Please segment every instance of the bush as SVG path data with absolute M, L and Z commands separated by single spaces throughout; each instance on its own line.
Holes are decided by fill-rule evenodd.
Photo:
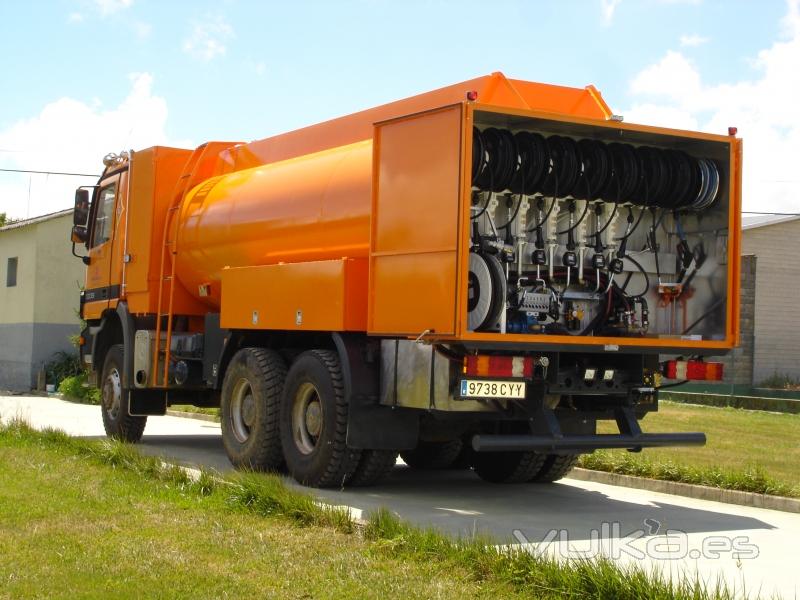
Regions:
M 101 399 L 100 390 L 93 386 L 87 385 L 87 375 L 84 371 L 78 374 L 64 378 L 59 385 L 58 390 L 62 394 L 69 399 L 87 404 L 99 405 Z
M 77 376 L 82 373 L 82 369 L 78 355 L 69 352 L 59 351 L 54 354 L 51 359 L 45 366 L 46 382 L 58 386 L 65 378 Z
M 800 386 L 800 381 L 787 374 L 779 373 L 776 371 L 769 377 L 765 379 L 758 384 L 758 387 L 773 389 L 787 390 L 798 389 Z

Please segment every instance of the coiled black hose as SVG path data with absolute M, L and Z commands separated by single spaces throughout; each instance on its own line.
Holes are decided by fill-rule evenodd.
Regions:
M 561 135 L 552 135 L 546 138 L 539 133 L 524 131 L 514 134 L 509 130 L 492 127 L 482 130 L 476 127 L 473 131 L 472 162 L 472 185 L 480 191 L 497 192 L 509 191 L 513 193 L 609 202 L 669 210 L 696 211 L 706 210 L 716 202 L 724 179 L 722 171 L 714 160 L 692 156 L 682 150 L 633 145 L 619 142 L 607 143 L 593 139 L 575 139 Z

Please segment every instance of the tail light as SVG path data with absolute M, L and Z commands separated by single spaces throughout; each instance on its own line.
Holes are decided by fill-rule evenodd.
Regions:
M 464 358 L 463 371 L 466 375 L 472 376 L 493 377 L 521 377 L 530 378 L 533 376 L 536 359 L 533 357 L 522 357 L 479 355 L 471 355 Z
M 699 360 L 670 360 L 665 363 L 664 370 L 664 376 L 670 379 L 718 381 L 723 379 L 723 363 L 715 362 L 706 362 Z

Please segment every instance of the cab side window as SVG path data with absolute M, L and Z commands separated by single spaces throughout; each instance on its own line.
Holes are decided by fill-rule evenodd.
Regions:
M 91 247 L 95 247 L 104 243 L 111 239 L 113 228 L 114 211 L 116 192 L 116 182 L 101 189 L 98 194 L 97 199 L 98 206 L 96 211 L 93 231 L 93 235 Z

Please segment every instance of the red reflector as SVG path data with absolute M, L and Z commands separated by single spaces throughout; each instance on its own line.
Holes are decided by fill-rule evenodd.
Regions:
M 698 360 L 681 361 L 675 360 L 670 360 L 665 365 L 663 373 L 665 377 L 672 379 L 718 381 L 723 379 L 723 363 L 711 362 L 706 362 Z
M 464 373 L 469 376 L 530 378 L 534 375 L 535 358 L 529 357 L 493 356 L 481 355 L 471 355 L 464 358 Z
M 491 356 L 489 360 L 489 376 L 508 377 L 512 376 L 513 362 L 513 358 L 504 356 Z
M 477 100 L 478 96 L 478 92 L 474 90 L 471 90 L 467 92 L 466 96 L 467 100 L 473 102 Z
M 731 126 L 732 127 L 728 127 L 728 134 L 731 136 L 736 136 L 738 129 L 737 127 Z

